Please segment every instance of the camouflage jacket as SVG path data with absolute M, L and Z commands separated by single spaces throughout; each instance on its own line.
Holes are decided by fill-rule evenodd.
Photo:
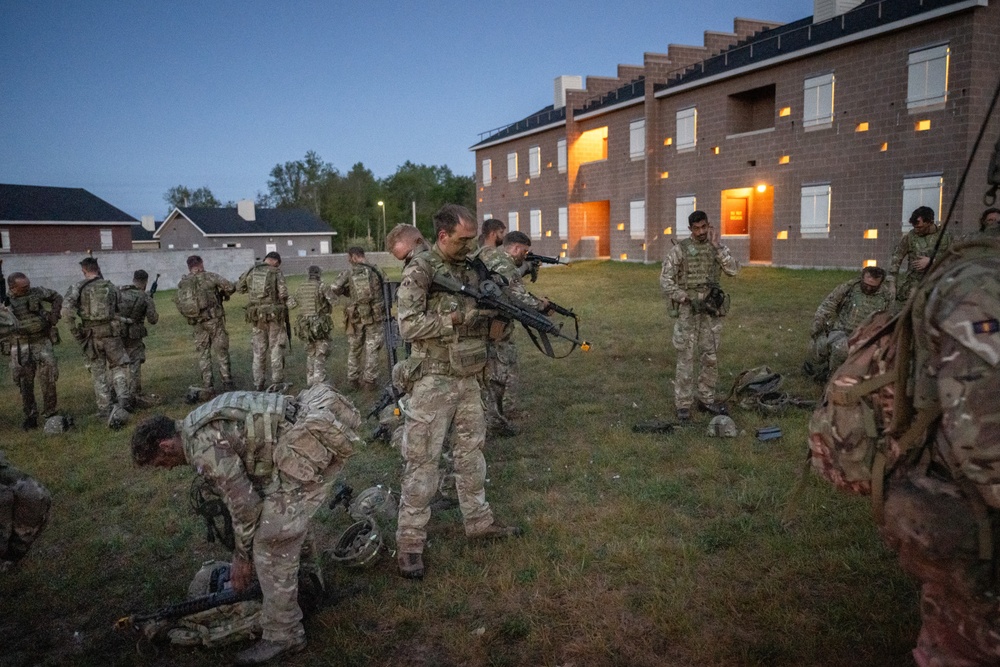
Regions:
M 205 271 L 186 274 L 181 280 L 197 279 L 197 288 L 205 293 L 206 297 L 205 301 L 210 304 L 207 308 L 202 309 L 198 321 L 204 321 L 224 317 L 225 311 L 222 302 L 230 297 L 236 290 L 236 286 L 231 282 L 217 273 Z
M 499 276 L 500 280 L 495 281 L 502 287 L 503 294 L 517 304 L 527 309 L 540 311 L 542 304 L 541 300 L 526 290 L 522 276 L 512 256 L 500 247 L 495 250 L 491 249 L 484 249 L 477 255 L 483 262 L 491 274 Z M 515 322 L 507 322 L 499 342 L 510 340 L 515 328 Z
M 868 295 L 863 292 L 860 279 L 854 279 L 839 285 L 822 301 L 815 314 L 813 324 L 813 333 L 824 330 L 852 332 L 859 325 L 873 314 L 888 309 L 891 302 L 890 288 L 884 282 L 874 295 Z
M 912 230 L 903 235 L 893 254 L 888 271 L 889 276 L 896 282 L 896 288 L 897 298 L 902 299 L 909 294 L 910 290 L 928 270 L 918 271 L 912 267 L 913 261 L 919 257 L 931 255 L 940 234 L 941 243 L 938 253 L 938 257 L 942 256 L 950 247 L 952 240 L 951 235 L 946 232 L 942 232 L 939 226 L 935 226 L 933 233 L 922 236 L 918 235 Z M 907 270 L 901 283 L 898 278 L 904 259 L 907 263 Z
M 348 325 L 381 323 L 385 318 L 386 309 L 382 289 L 383 276 L 377 268 L 369 264 L 359 263 L 342 272 L 329 288 L 332 293 L 345 296 L 350 299 L 350 303 L 344 310 Z
M 122 315 L 131 322 L 123 328 L 123 338 L 131 340 L 142 340 L 148 333 L 145 327 L 145 322 L 155 325 L 158 321 L 158 315 L 154 300 L 148 293 L 132 284 L 119 287 L 120 295 L 120 310 Z
M 56 291 L 42 287 L 31 287 L 26 294 L 19 296 L 10 295 L 10 306 L 11 310 L 20 323 L 14 336 L 30 339 L 45 337 L 61 315 L 63 297 Z M 42 304 L 49 303 L 50 307 L 47 311 Z
M 734 276 L 738 273 L 739 265 L 725 245 L 719 244 L 716 248 L 707 242 L 699 244 L 692 239 L 685 239 L 671 248 L 664 259 L 660 276 L 660 286 L 666 297 L 674 302 L 681 302 L 686 298 L 694 300 L 702 297 L 701 291 L 703 286 L 688 285 L 684 275 L 686 260 L 684 255 L 685 251 L 701 253 L 712 253 L 712 260 L 720 271 L 729 276 Z
M 103 278 L 84 279 L 69 288 L 63 302 L 62 315 L 70 324 L 71 331 L 78 329 L 77 318 L 80 318 L 80 326 L 89 329 L 93 328 L 97 337 L 120 335 L 108 326 L 113 321 L 118 321 L 120 317 L 119 305 L 120 294 L 116 288 Z M 110 315 L 107 319 L 93 319 L 88 317 L 83 313 L 85 290 L 98 290 L 107 291 L 107 303 L 103 306 Z

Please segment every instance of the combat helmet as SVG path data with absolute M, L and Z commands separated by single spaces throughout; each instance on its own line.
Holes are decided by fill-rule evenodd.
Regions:
M 377 558 L 383 548 L 382 532 L 378 525 L 372 517 L 368 517 L 349 526 L 339 538 L 335 547 L 326 553 L 334 563 L 346 567 L 362 567 L 371 563 Z
M 348 509 L 348 514 L 356 521 L 362 521 L 369 518 L 379 517 L 383 519 L 394 519 L 398 512 L 398 503 L 392 491 L 380 485 L 377 485 L 364 490 L 352 501 Z
M 772 391 L 760 395 L 757 399 L 758 408 L 761 413 L 768 414 L 780 414 L 784 412 L 789 404 L 790 399 L 787 393 L 783 392 Z
M 720 415 L 713 418 L 709 423 L 707 430 L 707 435 L 711 437 L 736 437 L 738 434 L 737 426 L 730 416 Z

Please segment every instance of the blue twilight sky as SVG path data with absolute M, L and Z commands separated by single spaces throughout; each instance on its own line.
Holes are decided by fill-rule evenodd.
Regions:
M 474 174 L 474 156 L 468 149 L 484 131 L 515 121 L 553 102 L 553 79 L 561 74 L 615 76 L 618 63 L 642 65 L 644 52 L 665 52 L 669 43 L 702 45 L 703 30 L 732 31 L 734 16 L 789 22 L 813 14 L 810 0 L 636 0 L 621 2 L 548 0 L 497 2 L 456 1 L 184 0 L 160 2 L 97 0 L 0 0 L 0 183 L 83 187 L 134 216 L 166 214 L 163 194 L 173 185 L 208 186 L 221 201 L 251 198 L 265 189 L 273 165 L 301 158 L 311 149 L 343 173 L 360 161 L 382 179 L 406 161 L 450 167 L 455 174 Z

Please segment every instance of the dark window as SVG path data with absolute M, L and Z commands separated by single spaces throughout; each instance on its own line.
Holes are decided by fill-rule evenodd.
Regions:
M 769 85 L 730 95 L 728 99 L 728 134 L 737 134 L 772 128 L 775 123 L 775 84 Z

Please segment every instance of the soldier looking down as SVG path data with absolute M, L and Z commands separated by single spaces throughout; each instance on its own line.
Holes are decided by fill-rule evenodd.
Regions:
M 902 236 L 893 254 L 888 272 L 891 286 L 895 293 L 895 310 L 900 310 L 930 267 L 932 254 L 940 236 L 939 254 L 943 254 L 951 244 L 951 234 L 943 231 L 934 223 L 935 215 L 933 209 L 926 206 L 920 206 L 913 211 L 909 219 L 913 229 Z M 899 276 L 904 260 L 908 264 L 901 280 Z
M 378 355 L 384 344 L 383 324 L 386 314 L 382 285 L 384 277 L 376 267 L 367 263 L 364 249 L 352 246 L 348 251 L 349 268 L 340 274 L 330 289 L 335 294 L 347 296 L 351 302 L 344 309 L 349 348 L 347 364 L 347 380 L 355 388 L 363 387 L 367 391 L 374 390 L 378 379 Z
M 158 315 L 153 298 L 147 293 L 148 273 L 140 268 L 134 272 L 132 284 L 120 287 L 121 314 L 130 322 L 123 327 L 123 342 L 129 358 L 129 377 L 131 394 L 136 404 L 141 407 L 149 407 L 155 402 L 152 398 L 142 393 L 141 369 L 146 359 L 144 339 L 148 334 L 145 323 L 155 325 L 158 321 Z
M 213 355 L 218 368 L 222 391 L 230 391 L 234 388 L 229 351 L 229 336 L 226 327 L 223 303 L 235 292 L 235 285 L 216 273 L 206 271 L 201 256 L 191 255 L 186 261 L 189 272 L 180 279 L 174 299 L 177 309 L 193 328 L 192 333 L 199 359 L 198 363 L 201 374 L 202 388 L 209 394 L 215 394 L 215 385 L 213 379 Z
M 296 318 L 295 325 L 296 336 L 306 344 L 306 365 L 307 387 L 327 381 L 327 363 L 332 330 L 332 322 L 331 315 L 334 298 L 329 289 L 321 280 L 321 267 L 313 265 L 307 269 L 307 280 L 299 285 L 294 296 L 289 299 L 289 308 L 299 308 Z
M 24 416 L 22 428 L 26 430 L 37 428 L 39 415 L 34 389 L 36 374 L 41 386 L 43 420 L 55 414 L 57 406 L 57 394 L 58 366 L 53 349 L 53 343 L 58 341 L 57 323 L 61 316 L 63 297 L 53 290 L 42 287 L 32 287 L 29 279 L 24 273 L 16 272 L 7 277 L 10 307 L 19 324 L 7 338 L 9 342 L 12 378 L 19 388 Z

